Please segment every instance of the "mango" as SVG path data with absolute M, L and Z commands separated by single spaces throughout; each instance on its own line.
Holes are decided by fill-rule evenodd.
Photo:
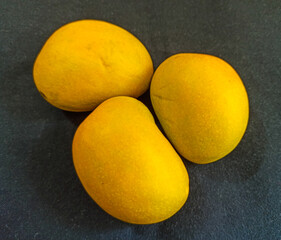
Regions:
M 53 33 L 44 45 L 37 57 L 34 64 L 33 73 L 34 81 L 38 90 L 45 99 L 51 104 L 61 109 L 75 112 L 92 110 L 103 101 L 111 97 L 123 95 L 126 96 L 139 97 L 148 89 L 153 72 L 153 66 L 151 58 L 148 52 L 142 43 L 134 36 L 126 30 L 107 22 L 96 20 L 80 20 L 63 26 Z
M 238 144 L 243 136 L 247 126 L 249 115 L 249 104 L 246 90 L 241 79 L 235 70 L 227 63 L 223 60 L 214 56 L 204 54 L 182 53 L 170 57 L 163 62 L 157 69 L 152 79 L 150 92 L 152 104 L 158 118 L 168 138 L 179 153 L 185 158 L 195 163 L 202 164 L 213 162 L 222 158 L 231 152 Z
M 76 172 L 86 191 L 99 206 L 112 216 L 123 221 L 136 224 L 149 224 L 162 221 L 174 215 L 183 205 L 188 197 L 189 189 L 189 180 L 187 171 L 181 159 L 169 142 L 160 131 L 155 123 L 152 115 L 145 105 L 132 97 L 115 97 L 105 101 L 94 110 L 82 123 L 76 131 L 73 141 L 73 159 Z

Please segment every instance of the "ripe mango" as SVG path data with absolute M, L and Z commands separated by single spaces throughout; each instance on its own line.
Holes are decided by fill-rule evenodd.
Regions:
M 177 151 L 187 159 L 193 162 L 201 164 L 210 163 L 222 158 L 232 151 L 238 144 L 243 136 L 247 126 L 249 115 L 249 104 L 246 90 L 241 79 L 235 70 L 227 63 L 221 59 L 211 55 L 201 54 L 184 53 L 172 56 L 164 61 L 157 69 L 152 79 L 150 93 L 153 107 L 167 136 Z
M 63 26 L 53 33 L 44 45 L 36 59 L 33 70 L 34 81 L 38 90 L 45 99 L 53 105 L 61 109 L 71 111 L 88 111 L 92 110 L 103 101 L 111 97 L 120 95 L 138 97 L 148 89 L 153 72 L 153 66 L 151 58 L 148 52 L 142 43 L 134 36 L 126 30 L 107 22 L 95 20 L 80 20 Z
M 94 110 L 82 123 L 76 131 L 73 141 L 73 159 L 75 168 L 81 182 L 88 193 L 99 206 L 112 216 L 126 222 L 138 224 L 149 224 L 162 221 L 174 215 L 183 205 L 188 197 L 189 189 L 189 179 L 184 164 L 169 142 L 162 134 L 156 125 L 152 115 L 145 105 L 132 97 L 115 97 L 105 101 Z

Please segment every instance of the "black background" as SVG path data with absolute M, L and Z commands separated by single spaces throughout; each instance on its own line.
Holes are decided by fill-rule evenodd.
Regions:
M 123 1 L 119 0 L 111 1 L 69 0 L 65 1 L 35 0 L 0 0 L 0 136 L 1 140 L 0 159 L 0 239 L 43 239 L 199 239 L 281 239 L 281 121 L 281 4 L 280 0 L 248 1 L 185 1 L 157 0 Z M 57 28 L 69 22 L 84 18 L 106 20 L 122 27 L 133 33 L 144 43 L 151 54 L 155 68 L 168 57 L 178 52 L 192 52 L 213 54 L 229 62 L 238 72 L 243 80 L 249 95 L 250 107 L 250 120 L 245 136 L 237 148 L 229 155 L 222 160 L 208 165 L 195 165 L 184 160 L 190 176 L 190 195 L 185 205 L 176 215 L 164 222 L 147 226 L 127 224 L 113 218 L 100 209 L 85 192 L 76 175 L 72 163 L 71 148 L 72 138 L 77 127 L 88 113 L 71 113 L 57 109 L 45 102 L 36 89 L 32 77 L 32 69 L 35 58 L 46 40 Z M 149 93 L 139 98 L 151 108 Z

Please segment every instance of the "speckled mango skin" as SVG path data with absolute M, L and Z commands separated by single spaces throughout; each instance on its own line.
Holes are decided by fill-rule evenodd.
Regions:
M 158 129 L 150 112 L 144 104 L 132 97 L 115 97 L 105 101 L 94 110 L 82 123 L 76 131 L 73 142 L 73 159 L 76 171 L 85 189 L 95 202 L 109 214 L 123 221 L 136 224 L 150 224 L 162 221 L 174 215 L 183 205 L 188 197 L 189 189 L 189 178 L 185 167 L 181 159 L 169 142 Z
M 249 115 L 249 106 L 247 94 L 242 81 L 234 69 L 227 63 L 223 60 L 214 56 L 203 54 L 182 53 L 172 56 L 164 61 L 157 69 L 152 79 L 150 93 L 153 107 L 167 136 L 175 148 L 182 156 L 191 161 L 196 163 L 203 164 L 213 162 L 222 158 L 231 152 L 238 144 L 243 136 L 247 126 Z
M 95 20 L 80 20 L 63 26 L 53 33 L 44 45 L 36 59 L 33 70 L 34 81 L 38 90 L 45 99 L 51 104 L 61 109 L 75 112 L 92 110 L 99 104 L 110 97 L 123 95 L 126 96 L 139 97 L 148 89 L 153 72 L 153 66 L 151 58 L 148 52 L 142 43 L 134 36 L 126 30 L 107 22 Z

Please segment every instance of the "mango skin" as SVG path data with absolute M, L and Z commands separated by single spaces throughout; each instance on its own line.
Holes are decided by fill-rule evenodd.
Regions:
M 76 131 L 73 142 L 73 159 L 75 168 L 81 182 L 88 193 L 97 204 L 109 214 L 123 221 L 136 224 L 150 224 L 162 221 L 174 215 L 183 205 L 188 197 L 189 189 L 189 178 L 184 164 L 169 142 L 158 129 L 150 112 L 140 101 L 129 97 L 114 97 L 102 103 L 85 119 Z
M 125 96 L 139 97 L 148 89 L 153 72 L 153 64 L 150 55 L 142 43 L 134 36 L 123 28 L 117 26 L 107 22 L 96 20 L 80 20 L 63 26 L 53 33 L 44 45 L 37 57 L 34 64 L 33 73 L 34 81 L 38 90 L 46 101 L 58 108 L 69 111 L 88 111 L 92 110 L 103 101 L 111 97 L 124 95 Z
M 231 152 L 238 144 L 243 136 L 247 126 L 249 115 L 249 104 L 246 90 L 241 79 L 234 69 L 227 63 L 221 59 L 214 56 L 202 54 L 183 53 L 174 55 L 164 61 L 157 69 L 152 79 L 150 93 L 153 107 L 167 136 L 177 151 L 185 158 L 195 163 L 202 164 L 213 162 L 222 158 Z

